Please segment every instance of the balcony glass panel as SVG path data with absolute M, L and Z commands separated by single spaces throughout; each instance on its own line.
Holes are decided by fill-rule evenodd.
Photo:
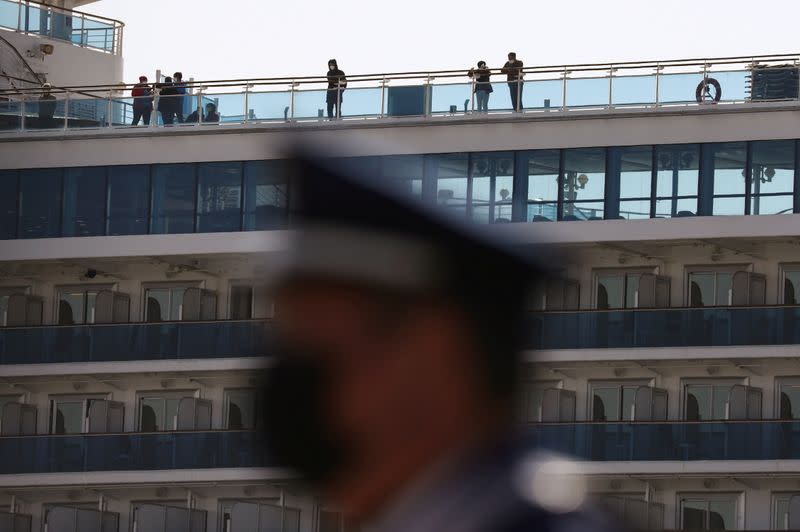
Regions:
M 792 140 L 782 140 L 778 141 L 757 141 L 751 143 L 751 200 L 750 213 L 754 215 L 765 214 L 784 214 L 793 212 L 793 197 L 795 166 L 795 148 L 796 142 Z
M 656 75 L 643 75 L 627 76 L 623 74 L 615 76 L 612 80 L 612 101 L 614 105 L 627 105 L 634 106 L 651 105 L 655 102 L 656 94 Z
M 16 237 L 17 233 L 17 223 L 19 190 L 18 171 L 14 170 L 0 170 L 0 239 L 12 239 Z
M 291 103 L 291 93 L 287 90 L 280 91 L 271 88 L 266 90 L 257 92 L 251 92 L 248 97 L 248 120 L 288 120 Z
M 55 237 L 60 236 L 61 209 L 62 205 L 62 169 L 31 169 L 20 171 L 20 209 L 19 238 L 32 238 Z
M 68 103 L 67 124 L 67 128 L 91 128 L 104 127 L 108 125 L 108 100 L 94 97 L 71 96 Z
M 487 106 L 489 111 L 511 111 L 512 107 L 510 93 L 508 84 L 506 82 L 496 81 L 491 82 L 492 91 L 489 95 Z M 478 110 L 477 99 L 474 105 L 475 110 Z M 494 78 L 496 79 L 500 76 L 496 76 Z
M 63 229 L 63 236 L 96 236 L 105 234 L 106 184 L 106 167 L 86 167 L 82 168 L 65 168 L 64 182 Z
M 430 110 L 432 114 L 448 114 L 452 113 L 461 114 L 465 112 L 469 112 L 471 108 L 471 99 L 472 83 L 447 83 L 445 84 L 437 84 L 431 85 L 431 105 Z
M 0 0 L 0 27 L 14 30 L 18 29 L 20 16 L 20 9 L 22 9 L 22 5 L 15 0 L 14 1 L 6 0 Z
M 198 232 L 216 232 L 237 231 L 241 229 L 242 177 L 242 164 L 238 162 L 216 162 L 214 163 L 198 163 L 198 196 L 197 200 Z
M 563 81 L 560 79 L 526 79 L 523 84 L 523 95 L 522 102 L 525 109 L 560 109 L 563 104 Z M 504 92 L 508 94 L 509 90 L 507 84 L 503 84 Z M 510 110 L 511 104 L 509 95 L 508 107 Z
M 165 165 L 154 165 L 152 171 L 152 209 L 151 232 L 168 234 L 183 233 L 190 233 L 194 231 L 194 222 L 196 187 L 195 164 L 167 164 Z
M 112 166 L 108 168 L 108 211 L 107 234 L 112 235 L 146 234 L 148 230 L 148 224 L 150 200 L 150 166 L 146 165 L 136 166 Z
M 284 165 L 281 161 L 250 161 L 244 163 L 245 192 L 244 199 L 244 222 L 245 230 L 257 230 L 280 229 L 285 227 L 287 222 L 288 190 L 287 178 Z
M 294 91 L 294 103 L 293 118 L 301 120 L 315 119 L 320 120 L 327 120 L 327 105 L 326 101 L 328 89 L 304 89 Z
M 659 74 L 659 102 L 664 104 L 687 103 L 693 103 L 696 101 L 695 96 L 695 92 L 698 85 L 703 79 L 702 73 L 696 73 Z
M 709 73 L 709 77 L 717 80 L 720 84 L 722 90 L 721 101 L 732 101 L 743 102 L 749 97 L 749 80 L 750 72 L 742 70 L 740 71 L 719 71 Z
M 381 96 L 382 88 L 362 87 L 349 87 L 341 93 L 341 106 L 340 117 L 377 117 L 381 112 Z
M 568 108 L 579 107 L 604 107 L 609 105 L 609 88 L 610 86 L 608 78 L 575 78 L 567 80 L 566 100 Z
M 137 103 L 137 107 L 144 107 L 148 98 L 117 97 L 116 97 L 111 98 L 112 105 L 111 113 L 111 126 L 117 126 L 132 125 L 134 116 L 133 112 L 134 102 L 135 100 Z M 143 123 L 140 118 L 139 124 Z
M 2 101 L 0 104 L 0 131 L 11 131 L 21 129 L 21 117 L 23 106 L 22 101 Z
M 0 364 L 21 364 L 71 362 L 149 360 L 157 360 L 262 356 L 266 354 L 266 343 L 269 325 L 263 321 L 226 321 L 220 322 L 180 322 L 15 328 L 0 328 Z
M 202 122 L 210 123 L 217 122 L 241 122 L 245 120 L 245 95 L 242 91 L 238 93 L 216 94 L 205 94 L 202 100 L 202 109 L 203 117 Z M 192 112 L 196 112 L 197 102 L 197 96 L 191 95 L 186 98 L 189 102 L 188 107 Z M 209 116 L 208 104 L 212 103 L 220 119 L 214 120 L 214 116 Z
M 25 129 L 59 129 L 64 127 L 64 121 L 66 105 L 65 102 L 66 99 L 63 94 L 49 95 L 42 94 L 38 96 L 28 96 L 23 103 L 23 112 L 25 116 Z

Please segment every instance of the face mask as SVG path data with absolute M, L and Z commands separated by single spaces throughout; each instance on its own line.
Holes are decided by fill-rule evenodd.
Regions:
M 322 399 L 325 395 L 326 379 L 330 377 L 323 365 L 317 362 L 320 358 L 301 354 L 284 352 L 268 373 L 264 397 L 265 428 L 268 452 L 280 466 L 292 468 L 312 483 L 325 482 L 341 470 L 345 461 L 341 442 L 326 427 Z

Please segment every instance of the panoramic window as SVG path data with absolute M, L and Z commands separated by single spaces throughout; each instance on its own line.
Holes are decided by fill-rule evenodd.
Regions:
M 540 150 L 526 152 L 528 164 L 528 180 L 527 221 L 555 221 L 557 217 L 558 195 L 560 163 L 560 150 Z
M 747 156 L 747 147 L 745 142 L 712 144 L 708 148 L 712 150 L 713 156 L 713 215 L 745 215 L 745 172 Z
M 422 196 L 422 187 L 424 171 L 424 156 L 420 155 L 393 155 L 379 158 L 381 163 L 381 175 L 383 180 L 398 188 L 402 192 L 418 198 Z
M 469 170 L 468 166 L 469 158 L 467 154 L 444 154 L 428 157 L 428 166 L 432 178 L 436 184 L 436 204 L 454 213 L 466 216 L 467 211 Z
M 780 141 L 757 141 L 751 143 L 751 160 L 750 183 L 751 197 L 750 214 L 756 215 L 765 214 L 789 214 L 793 212 L 794 200 L 793 196 L 795 167 L 795 140 L 782 140 Z
M 512 222 L 512 203 L 514 172 L 514 159 L 512 153 L 496 153 L 494 154 L 473 154 L 472 159 L 472 183 L 470 201 L 472 218 L 474 222 L 483 223 Z
M 657 167 L 656 178 L 656 217 L 670 217 L 693 216 L 698 213 L 699 151 L 699 145 L 678 145 L 676 146 L 657 146 L 655 155 Z
M 198 221 L 197 228 L 198 232 L 216 232 L 239 231 L 241 227 L 242 175 L 242 165 L 238 162 L 223 162 L 219 163 L 198 163 L 198 184 L 197 211 Z
M 62 199 L 62 169 L 31 169 L 20 171 L 20 203 L 19 238 L 30 238 L 57 237 L 61 234 L 60 230 Z
M 0 239 L 14 239 L 17 235 L 17 227 L 19 188 L 18 171 L 14 170 L 0 170 Z
M 89 324 L 95 323 L 95 306 L 97 294 L 102 290 L 111 289 L 110 285 L 102 286 L 80 287 L 61 287 L 57 289 L 57 299 L 58 303 L 57 314 L 58 325 L 66 325 Z
M 153 166 L 152 179 L 152 199 L 151 232 L 157 234 L 194 233 L 195 219 L 196 179 L 195 164 L 166 164 Z
M 150 165 L 138 165 L 136 166 L 110 166 L 108 174 L 108 213 L 107 230 L 109 235 L 120 235 L 147 234 L 150 202 Z
M 680 497 L 681 530 L 738 530 L 738 517 L 737 513 L 739 494 L 687 494 Z
M 561 178 L 564 190 L 563 220 L 598 220 L 604 218 L 605 171 L 606 157 L 604 148 L 583 148 L 564 150 L 564 166 Z
M 651 198 L 652 172 L 653 149 L 649 146 L 631 147 L 619 148 L 612 150 L 613 156 L 618 159 L 615 163 L 615 169 L 618 166 L 620 199 L 618 217 L 625 219 L 650 218 Z
M 85 168 L 66 168 L 64 176 L 63 226 L 63 236 L 93 236 L 105 234 L 106 184 L 106 167 L 87 167 Z
M 287 178 L 283 161 L 249 161 L 244 163 L 244 179 L 245 183 L 244 206 L 244 230 L 259 230 L 280 229 L 285 227 L 287 223 L 288 189 Z

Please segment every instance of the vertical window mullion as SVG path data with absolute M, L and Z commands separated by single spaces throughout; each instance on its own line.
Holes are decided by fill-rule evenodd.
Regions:
M 744 215 L 751 215 L 752 180 L 752 168 L 753 146 L 753 142 L 747 142 L 746 145 L 745 170 L 745 198 Z
M 200 217 L 200 208 L 199 195 L 200 191 L 199 176 L 199 165 L 202 163 L 192 163 L 191 165 L 193 169 L 194 181 L 193 207 L 194 223 L 194 233 L 199 233 Z
M 528 159 L 526 155 L 527 152 L 517 151 L 513 155 L 514 170 L 512 202 L 512 222 L 527 222 L 528 191 Z
M 473 171 L 474 153 L 468 153 L 467 162 L 467 181 L 466 206 L 465 210 L 467 220 L 472 220 L 472 203 L 473 181 Z
M 245 187 L 245 173 L 244 162 L 240 160 L 239 164 L 240 172 L 240 188 L 239 211 L 239 230 L 244 232 L 245 226 L 245 196 L 246 192 Z
M 657 184 L 658 168 L 657 147 L 652 145 L 651 174 L 651 183 L 650 206 L 650 218 L 656 218 L 657 194 Z
M 794 176 L 793 199 L 793 213 L 800 213 L 800 140 L 796 140 L 795 143 L 794 162 L 795 160 Z
M 565 162 L 565 150 L 560 148 L 559 153 L 558 185 L 557 198 L 557 215 L 556 217 L 558 221 L 563 220 L 564 212 L 564 196 Z

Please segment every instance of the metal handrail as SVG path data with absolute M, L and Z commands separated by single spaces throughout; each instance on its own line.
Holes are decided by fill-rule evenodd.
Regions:
M 636 308 L 596 309 L 556 310 L 533 310 L 529 311 L 530 314 L 537 315 L 576 314 L 605 314 L 617 312 L 635 312 L 640 313 L 662 311 L 689 311 L 751 309 L 800 309 L 800 305 L 793 305 L 785 304 L 783 305 L 742 305 L 738 306 L 730 305 L 721 305 L 697 307 L 682 306 Z
M 21 4 L 23 3 L 36 4 L 45 8 L 67 14 L 75 14 L 92 19 L 99 19 L 113 23 L 115 27 L 121 27 L 125 25 L 122 21 L 104 16 L 92 14 L 78 10 L 73 10 L 50 5 L 37 0 L 6 0 Z
M 4 440 L 10 439 L 33 438 L 65 438 L 88 437 L 121 436 L 138 436 L 157 435 L 186 434 L 225 433 L 241 433 L 256 434 L 261 432 L 259 430 L 249 429 L 199 429 L 197 430 L 171 430 L 155 431 L 107 432 L 78 433 L 68 434 L 37 434 L 0 436 Z
M 740 64 L 748 66 L 769 62 L 790 61 L 800 66 L 800 52 L 792 54 L 781 54 L 716 58 L 621 62 L 607 63 L 588 63 L 564 65 L 551 65 L 524 67 L 521 71 L 525 74 L 558 74 L 560 78 L 566 73 L 599 71 L 604 73 L 603 77 L 610 77 L 610 71 L 624 69 L 657 69 L 662 70 L 666 67 L 698 67 L 704 69 L 713 66 Z M 322 84 L 328 82 L 327 76 L 282 76 L 266 78 L 249 78 L 182 81 L 182 85 L 192 88 L 206 88 L 239 87 L 243 89 L 248 85 Z M 436 78 L 461 78 L 466 77 L 467 68 L 454 70 L 414 71 L 387 73 L 356 74 L 347 76 L 349 83 L 374 81 L 379 82 L 397 80 L 436 80 Z M 68 91 L 83 90 L 89 92 L 101 90 L 123 91 L 132 88 L 136 84 L 112 84 L 82 85 L 54 87 L 53 90 Z M 490 69 L 492 75 L 501 75 L 500 68 Z M 35 91 L 26 89 L 17 92 L 21 93 Z M 0 91 L 8 93 L 14 91 Z

